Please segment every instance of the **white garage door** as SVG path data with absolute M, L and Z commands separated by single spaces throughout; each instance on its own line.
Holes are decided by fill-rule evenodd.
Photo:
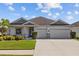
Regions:
M 65 39 L 70 38 L 70 30 L 66 29 L 51 29 L 50 32 L 50 38 L 59 39 Z
M 38 32 L 37 37 L 38 38 L 43 38 L 43 39 L 47 37 L 46 34 L 47 33 L 46 30 L 41 29 L 36 31 Z

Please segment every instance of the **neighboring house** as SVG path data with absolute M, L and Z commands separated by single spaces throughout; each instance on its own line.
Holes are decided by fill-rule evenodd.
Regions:
M 79 21 L 74 23 L 71 25 L 72 29 L 71 27 L 72 32 L 76 32 L 76 37 L 79 37 Z
M 30 20 L 27 20 L 23 18 L 20 18 L 11 23 L 11 26 L 9 30 L 9 34 L 12 35 L 19 35 L 26 36 L 27 37 L 31 35 L 33 31 L 37 32 L 37 38 L 48 39 L 46 38 L 59 39 L 63 39 L 64 38 L 65 39 L 70 38 L 70 34 L 71 30 L 70 29 L 70 25 L 67 23 L 61 20 L 59 20 L 55 21 L 44 17 L 37 17 Z

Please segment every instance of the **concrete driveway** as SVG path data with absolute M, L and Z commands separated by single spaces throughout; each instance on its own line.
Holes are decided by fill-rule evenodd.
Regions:
M 34 53 L 35 56 L 79 56 L 79 41 L 71 39 L 55 39 L 57 40 L 53 39 L 48 40 L 38 39 L 40 40 L 37 39 L 36 45 Z

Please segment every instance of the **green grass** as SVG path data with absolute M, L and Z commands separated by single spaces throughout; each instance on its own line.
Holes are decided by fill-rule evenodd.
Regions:
M 0 41 L 0 50 L 31 50 L 35 48 L 35 45 L 36 41 L 34 40 L 21 40 L 17 41 Z

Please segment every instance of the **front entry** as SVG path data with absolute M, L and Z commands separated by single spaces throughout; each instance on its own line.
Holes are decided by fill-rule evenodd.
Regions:
M 27 37 L 32 37 L 32 32 L 34 31 L 34 27 L 29 27 L 29 36 Z

